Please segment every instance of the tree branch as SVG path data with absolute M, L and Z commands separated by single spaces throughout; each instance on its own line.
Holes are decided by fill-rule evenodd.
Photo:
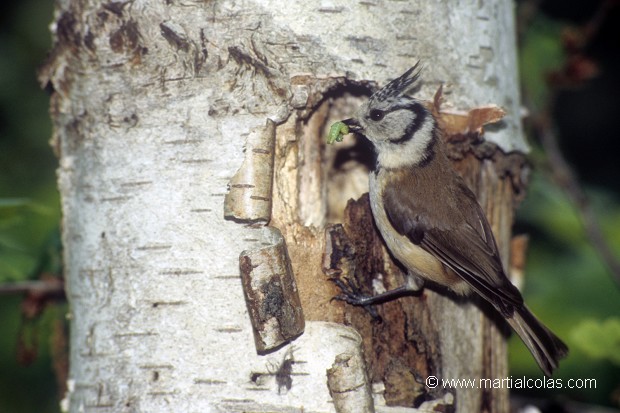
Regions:
M 552 178 L 565 192 L 578 211 L 586 233 L 591 243 L 610 271 L 613 279 L 620 287 L 620 263 L 611 249 L 602 231 L 595 213 L 576 175 L 562 154 L 560 149 L 555 131 L 548 116 L 544 114 L 535 125 L 540 141 L 547 156 L 547 161 L 550 167 Z
M 64 294 L 64 283 L 58 279 L 52 279 L 48 280 L 34 280 L 11 283 L 0 284 L 0 295 L 28 294 L 47 295 L 54 295 L 58 293 Z

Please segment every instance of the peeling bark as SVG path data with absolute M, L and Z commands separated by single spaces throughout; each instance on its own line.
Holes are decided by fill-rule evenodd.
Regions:
M 341 413 L 375 413 L 374 404 L 371 392 L 371 387 L 366 370 L 366 364 L 361 351 L 361 340 L 359 350 L 357 354 L 345 353 L 337 355 L 334 363 L 331 368 L 327 370 L 327 384 L 335 406 L 336 412 Z
M 367 366 L 364 354 L 362 339 L 359 334 L 349 336 L 351 347 L 348 351 L 337 354 L 331 367 L 326 370 L 327 380 L 327 385 L 337 413 L 362 412 L 375 413 L 375 402 L 373 398 L 371 382 L 368 375 Z
M 251 133 L 247 140 L 245 152 L 246 156 L 241 167 L 229 182 L 229 192 L 225 195 L 224 206 L 224 218 L 246 223 L 268 223 L 271 217 L 273 172 L 275 137 L 275 123 L 268 119 L 264 128 Z
M 263 353 L 270 351 L 288 342 L 303 333 L 305 321 L 289 256 L 283 238 L 277 229 L 266 227 L 266 237 L 271 239 L 272 245 L 266 246 L 256 250 L 242 252 L 240 258 L 240 266 L 241 278 L 250 317 L 252 323 L 257 351 Z
M 102 2 L 90 0 L 58 0 L 52 29 L 55 46 L 40 74 L 41 84 L 52 92 L 50 113 L 54 124 L 53 145 L 59 157 L 58 183 L 62 201 L 64 258 L 67 296 L 71 307 L 70 370 L 64 407 L 73 412 L 264 411 L 335 411 L 324 376 L 339 354 L 356 354 L 357 332 L 333 321 L 355 324 L 362 333 L 377 412 L 412 411 L 410 401 L 447 410 L 454 400 L 458 412 L 480 411 L 482 394 L 435 395 L 420 385 L 423 376 L 439 370 L 445 377 L 480 376 L 487 363 L 498 376 L 505 375 L 502 354 L 481 356 L 494 349 L 481 343 L 485 316 L 473 305 L 465 307 L 431 291 L 382 306 L 383 326 L 372 325 L 362 311 L 329 301 L 337 292 L 322 270 L 326 225 L 340 223 L 358 255 L 366 248 L 376 260 L 370 264 L 354 263 L 358 271 L 384 270 L 384 288 L 398 285 L 400 274 L 376 241 L 366 245 L 349 230 L 353 222 L 368 222 L 368 215 L 351 206 L 345 218 L 346 203 L 366 193 L 369 152 L 359 141 L 337 148 L 325 147 L 326 124 L 346 117 L 375 88 L 421 59 L 426 67 L 419 96 L 429 98 L 440 83 L 446 85 L 446 106 L 459 111 L 492 103 L 507 109 L 503 126 L 484 136 L 509 154 L 526 148 L 520 133 L 511 2 L 395 2 L 287 3 L 286 7 L 272 0 L 237 2 L 146 1 Z M 275 246 L 270 231 L 278 229 L 285 241 L 305 320 L 304 334 L 266 354 L 258 354 L 239 267 L 240 252 L 248 251 L 247 275 L 261 249 Z M 493 155 L 481 164 L 468 155 L 457 166 L 469 172 L 490 213 L 504 251 L 513 193 L 521 178 L 515 163 L 506 160 L 501 171 L 493 168 L 507 157 Z M 488 408 L 500 411 L 505 396 L 490 394 Z M 285 307 L 296 300 L 282 289 L 282 301 Z M 292 331 L 300 331 L 301 311 L 295 314 Z M 265 308 L 259 293 L 249 308 Z M 278 266 L 290 272 L 282 251 Z M 453 352 L 455 335 L 465 342 Z M 437 326 L 437 336 L 428 333 L 430 324 Z M 405 352 L 397 347 L 398 340 L 405 341 Z M 407 407 L 385 407 L 384 402 Z
M 370 369 L 370 377 L 373 382 L 381 381 L 385 384 L 384 397 L 388 405 L 412 406 L 419 405 L 422 401 L 437 398 L 444 394 L 425 389 L 424 379 L 430 375 L 440 376 L 441 358 L 439 337 L 427 300 L 427 291 L 418 297 L 407 297 L 377 306 L 376 310 L 381 320 L 373 320 L 365 309 L 348 307 L 346 321 L 359 330 L 364 340 L 364 350 Z M 390 257 L 374 224 L 367 193 L 357 201 L 350 201 L 345 212 L 345 224 L 331 227 L 326 230 L 327 246 L 323 265 L 326 274 L 349 280 L 357 285 L 364 294 L 371 295 L 397 287 L 404 283 L 404 274 Z

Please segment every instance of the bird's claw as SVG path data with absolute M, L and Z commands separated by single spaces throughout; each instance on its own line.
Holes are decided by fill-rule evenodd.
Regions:
M 342 293 L 331 298 L 334 300 L 343 301 L 351 305 L 363 307 L 375 320 L 381 320 L 381 318 L 378 314 L 375 307 L 366 303 L 373 297 L 368 295 L 363 294 L 359 286 L 347 278 L 335 278 L 329 278 L 341 291 Z

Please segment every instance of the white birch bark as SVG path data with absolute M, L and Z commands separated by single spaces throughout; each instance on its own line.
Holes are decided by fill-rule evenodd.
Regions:
M 224 199 L 230 182 L 248 154 L 243 152 L 247 137 L 265 127 L 267 118 L 276 122 L 279 145 L 300 144 L 297 154 L 276 152 L 276 187 L 279 215 L 274 220 L 292 248 L 299 231 L 287 229 L 284 211 L 299 211 L 289 217 L 315 235 L 327 221 L 324 177 L 296 179 L 297 170 L 278 170 L 278 166 L 303 168 L 317 152 L 321 136 L 303 142 L 292 132 L 301 112 L 317 109 L 308 107 L 314 93 L 322 94 L 320 82 L 331 77 L 385 83 L 421 59 L 424 64 L 422 97 L 430 98 L 440 83 L 446 84 L 447 103 L 460 110 L 495 103 L 507 109 L 506 127 L 486 135 L 506 149 L 526 150 L 519 127 L 513 8 L 512 1 L 466 1 L 324 0 L 315 2 L 239 1 L 154 1 L 102 2 L 91 0 L 58 0 L 53 31 L 56 43 L 50 61 L 40 77 L 54 89 L 51 109 L 60 161 L 58 180 L 62 199 L 64 255 L 71 324 L 70 389 L 64 404 L 71 412 L 230 412 L 243 411 L 334 412 L 325 371 L 333 367 L 338 355 L 359 353 L 358 335 L 342 325 L 317 321 L 337 319 L 328 298 L 310 309 L 311 293 L 300 291 L 307 318 L 305 332 L 291 344 L 269 355 L 258 355 L 240 281 L 239 255 L 266 242 L 261 229 L 224 219 Z M 461 340 L 476 334 L 478 310 L 457 308 L 464 320 L 445 320 L 446 338 L 460 328 L 461 345 L 446 342 L 444 376 L 449 378 L 477 374 L 482 357 L 477 341 Z M 325 283 L 320 261 L 299 264 L 299 250 L 291 255 L 296 277 L 310 277 Z M 477 411 L 477 396 L 458 395 L 458 411 Z M 290 390 L 276 371 L 293 355 Z

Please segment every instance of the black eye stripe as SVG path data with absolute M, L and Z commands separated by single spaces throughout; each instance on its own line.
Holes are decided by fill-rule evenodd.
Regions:
M 420 103 L 416 102 L 408 102 L 403 104 L 397 104 L 392 106 L 387 110 L 371 109 L 367 118 L 373 121 L 379 121 L 383 119 L 386 115 L 392 112 L 400 110 L 407 110 L 411 111 L 415 113 L 419 116 L 421 112 L 424 112 L 424 107 Z
M 394 105 L 390 110 L 391 111 L 399 110 L 406 109 L 404 110 L 409 110 L 417 114 L 421 111 L 420 110 L 424 109 L 422 105 L 418 102 L 413 101 L 415 102 L 409 102 L 401 104 Z
M 424 123 L 428 114 L 427 110 L 421 104 L 417 103 L 411 103 L 409 104 L 394 108 L 393 110 L 404 109 L 410 110 L 416 114 L 415 120 L 409 124 L 403 135 L 399 138 L 390 140 L 391 143 L 396 144 L 402 144 L 414 138 L 415 134 Z

